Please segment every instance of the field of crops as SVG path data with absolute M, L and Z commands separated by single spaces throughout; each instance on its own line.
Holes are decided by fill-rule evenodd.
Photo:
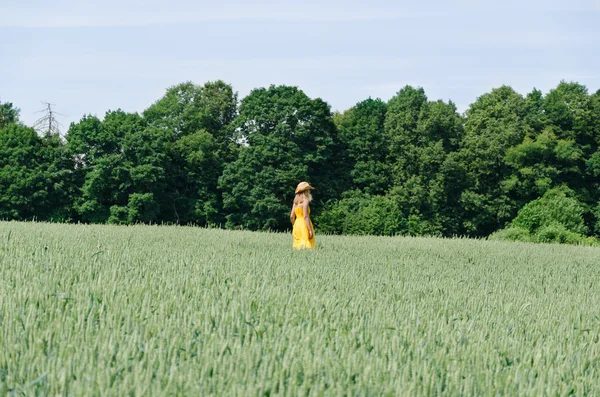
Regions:
M 318 236 L 319 251 L 292 252 L 290 235 L 169 227 L 137 226 L 133 227 L 0 223 L 0 395 L 309 395 L 600 395 L 600 248 L 441 239 Z

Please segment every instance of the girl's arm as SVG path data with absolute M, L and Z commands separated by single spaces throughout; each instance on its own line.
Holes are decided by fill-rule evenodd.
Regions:
M 294 224 L 295 220 L 295 214 L 294 207 L 293 205 L 291 211 L 290 215 L 290 219 L 292 224 Z
M 303 203 L 303 212 L 304 220 L 308 230 L 309 234 L 309 238 L 312 238 L 314 233 L 312 229 L 308 211 L 308 206 L 309 204 L 307 199 Z

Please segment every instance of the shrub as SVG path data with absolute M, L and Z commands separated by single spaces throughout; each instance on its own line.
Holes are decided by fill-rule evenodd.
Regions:
M 528 230 L 524 228 L 517 226 L 510 226 L 506 228 L 498 231 L 489 236 L 490 241 L 491 240 L 521 241 L 526 242 L 532 241 L 532 237 Z
M 318 228 L 322 233 L 341 234 L 358 234 L 387 235 L 402 234 L 406 232 L 406 220 L 394 201 L 387 197 L 383 196 L 377 196 L 363 195 L 354 191 L 352 194 L 348 194 L 342 199 L 335 202 L 323 211 L 321 215 L 314 220 Z
M 584 207 L 577 199 L 573 197 L 573 192 L 569 189 L 565 187 L 558 187 L 550 190 L 541 197 L 532 201 L 523 207 L 519 212 L 516 218 L 512 221 L 512 225 L 521 227 L 527 229 L 530 233 L 535 234 L 539 229 L 552 224 L 560 224 L 567 230 L 579 234 L 584 234 L 588 231 L 584 223 L 583 215 L 585 211 Z
M 516 217 L 508 227 L 492 234 L 489 239 L 493 240 L 526 241 L 545 243 L 553 243 L 598 245 L 598 241 L 592 237 L 586 237 L 585 234 L 588 230 L 584 223 L 585 207 L 573 196 L 573 192 L 564 186 L 549 191 L 541 197 L 530 202 L 521 209 Z

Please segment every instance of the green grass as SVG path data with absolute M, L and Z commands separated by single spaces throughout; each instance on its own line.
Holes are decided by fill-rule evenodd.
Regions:
M 332 237 L 318 235 L 319 251 L 292 252 L 290 235 L 169 227 L 135 227 L 0 223 L 0 395 L 248 395 L 533 395 L 537 396 L 600 395 L 600 248 L 425 238 Z

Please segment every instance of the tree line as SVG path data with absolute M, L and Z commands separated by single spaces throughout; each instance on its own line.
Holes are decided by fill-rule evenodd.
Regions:
M 406 86 L 387 102 L 369 98 L 342 113 L 334 112 L 324 100 L 310 98 L 297 87 L 281 86 L 257 88 L 240 101 L 231 86 L 220 80 L 199 86 L 188 82 L 169 88 L 163 96 L 140 114 L 109 110 L 102 119 L 89 114 L 70 126 L 63 138 L 53 133 L 40 134 L 19 121 L 19 110 L 10 103 L 0 103 L 0 219 L 122 224 L 161 223 L 282 231 L 290 229 L 288 216 L 295 184 L 305 179 L 315 186 L 313 210 L 317 231 L 330 233 L 391 235 L 488 236 L 517 240 L 578 242 L 593 241 L 600 233 L 600 90 L 592 94 L 581 84 L 563 81 L 545 95 L 537 89 L 524 96 L 505 85 L 482 95 L 461 115 L 452 101 L 429 100 L 422 88 Z

